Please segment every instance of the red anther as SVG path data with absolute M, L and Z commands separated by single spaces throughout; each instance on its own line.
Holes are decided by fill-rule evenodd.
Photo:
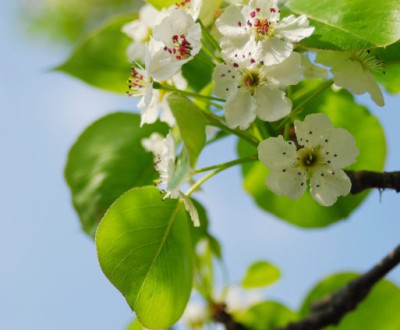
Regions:
M 256 12 L 254 11 L 253 10 L 250 14 L 250 15 L 253 19 L 256 15 Z
M 270 10 L 271 13 L 276 13 L 276 9 L 271 7 Z
M 173 42 L 178 42 L 178 37 L 179 39 L 178 35 L 174 35 L 172 38 Z
M 233 63 L 233 67 L 237 68 L 239 65 L 237 63 Z
M 240 28 L 242 25 L 241 21 L 237 21 L 239 22 L 237 23 Z
M 256 62 L 254 61 L 256 60 L 252 59 L 250 61 L 252 64 Z
M 259 12 L 260 12 L 261 9 L 260 8 L 256 8 L 256 11 Z

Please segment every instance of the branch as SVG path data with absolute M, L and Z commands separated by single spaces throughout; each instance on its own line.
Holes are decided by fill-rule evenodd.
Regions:
M 389 254 L 385 258 L 366 273 L 351 281 L 346 286 L 334 293 L 313 304 L 311 314 L 304 319 L 290 324 L 284 328 L 276 330 L 318 330 L 328 325 L 337 325 L 345 315 L 356 308 L 361 301 L 366 298 L 373 286 L 389 272 L 400 263 L 400 245 Z
M 237 322 L 233 319 L 232 315 L 227 312 L 226 309 L 226 305 L 223 303 L 214 303 L 211 308 L 213 317 L 215 321 L 220 323 L 224 325 L 226 330 L 249 330 L 245 326 Z
M 393 189 L 397 192 L 400 192 L 400 171 L 390 172 L 381 172 L 383 173 L 368 171 L 346 171 L 346 173 L 349 177 L 352 183 L 351 193 L 356 194 L 366 189 L 374 188 L 383 189 Z

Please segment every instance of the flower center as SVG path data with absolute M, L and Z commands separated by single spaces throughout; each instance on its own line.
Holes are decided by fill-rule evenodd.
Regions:
M 169 52 L 169 53 L 174 55 L 177 60 L 181 60 L 186 58 L 190 56 L 191 54 L 192 46 L 191 48 L 191 43 L 187 41 L 186 36 L 183 34 L 179 36 L 177 35 L 172 36 L 172 41 L 173 45 L 172 48 L 170 48 L 166 46 L 165 45 L 164 50 Z
M 148 84 L 148 82 L 145 77 L 142 71 L 143 70 L 138 69 L 134 66 L 132 66 L 132 72 L 131 76 L 128 80 L 128 86 L 129 88 L 128 95 L 134 95 L 143 94 Z
M 263 17 L 258 16 L 261 10 L 260 8 L 256 8 L 256 10 L 250 13 L 250 18 L 247 22 L 247 26 L 249 26 L 253 31 L 255 37 L 257 41 L 261 40 L 266 39 L 275 35 L 275 27 L 274 18 L 270 19 Z M 270 8 L 271 14 L 276 14 L 276 9 L 274 8 Z
M 384 73 L 383 65 L 383 61 L 377 56 L 375 56 L 371 55 L 371 51 L 369 50 L 362 50 L 358 51 L 354 51 L 350 53 L 349 60 L 356 62 L 359 62 L 362 67 L 365 71 L 373 71 L 380 72 Z
M 191 0 L 183 0 L 183 1 L 175 3 L 176 10 L 177 9 L 181 8 L 185 9 L 187 9 L 191 6 L 190 5 Z
M 317 150 L 308 148 L 302 148 L 298 150 L 299 165 L 307 170 L 313 167 L 317 164 L 318 164 L 320 160 L 320 156 Z
M 242 75 L 242 86 L 245 86 L 249 90 L 251 94 L 254 94 L 257 88 L 258 87 L 265 83 L 265 79 L 263 78 L 258 70 L 251 70 L 245 69 Z

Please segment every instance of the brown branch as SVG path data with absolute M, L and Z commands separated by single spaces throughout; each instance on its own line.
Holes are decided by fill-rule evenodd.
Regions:
M 227 312 L 226 309 L 226 305 L 223 303 L 214 303 L 211 307 L 211 312 L 213 316 L 215 321 L 220 323 L 224 325 L 226 330 L 249 330 L 245 326 L 237 322 L 233 319 L 232 315 Z
M 357 194 L 361 192 L 366 189 L 374 188 L 383 189 L 393 189 L 397 192 L 400 192 L 400 171 L 390 172 L 383 172 L 361 171 L 346 171 L 346 173 L 349 177 L 352 183 L 351 194 Z
M 338 324 L 345 315 L 356 308 L 361 301 L 366 298 L 373 286 L 386 275 L 386 274 L 400 263 L 400 245 L 382 260 L 382 261 L 367 272 L 347 284 L 346 286 L 334 293 L 313 304 L 311 314 L 302 320 L 291 323 L 285 327 L 277 330 L 318 330 L 326 326 Z

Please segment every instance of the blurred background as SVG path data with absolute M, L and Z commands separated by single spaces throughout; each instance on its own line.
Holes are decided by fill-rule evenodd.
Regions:
M 50 70 L 66 59 L 72 47 L 83 34 L 114 13 L 134 11 L 140 3 L 123 0 L 70 0 L 66 1 L 54 0 L 1 0 L 0 5 L 0 124 L 0 140 L 2 155 L 0 163 L 1 188 L 0 253 L 0 329 L 13 330 L 31 329 L 36 330 L 94 329 L 99 330 L 124 329 L 134 317 L 124 299 L 99 270 L 94 242 L 80 231 L 80 224 L 71 204 L 70 195 L 63 177 L 63 172 L 68 150 L 84 128 L 97 118 L 116 110 L 135 111 L 135 99 L 98 90 L 68 76 Z M 207 207 L 211 221 L 211 231 L 223 244 L 224 257 L 232 284 L 241 279 L 248 265 L 259 259 L 270 261 L 282 270 L 282 279 L 264 292 L 266 298 L 279 301 L 294 309 L 298 308 L 304 296 L 315 283 L 330 274 L 343 271 L 365 271 L 399 243 L 400 227 L 400 196 L 391 191 L 373 191 L 357 211 L 350 218 L 324 229 L 303 230 L 287 224 L 258 209 L 251 199 L 242 189 L 238 167 L 227 171 L 207 182 L 202 193 L 197 196 Z M 366 97 L 358 99 L 379 118 L 386 132 L 388 148 L 386 171 L 400 170 L 400 131 L 398 127 L 400 122 L 399 101 L 393 96 L 385 95 L 386 106 L 381 110 Z M 235 140 L 229 138 L 217 144 L 202 156 L 202 165 L 235 158 Z M 389 279 L 400 285 L 400 268 L 389 274 Z

